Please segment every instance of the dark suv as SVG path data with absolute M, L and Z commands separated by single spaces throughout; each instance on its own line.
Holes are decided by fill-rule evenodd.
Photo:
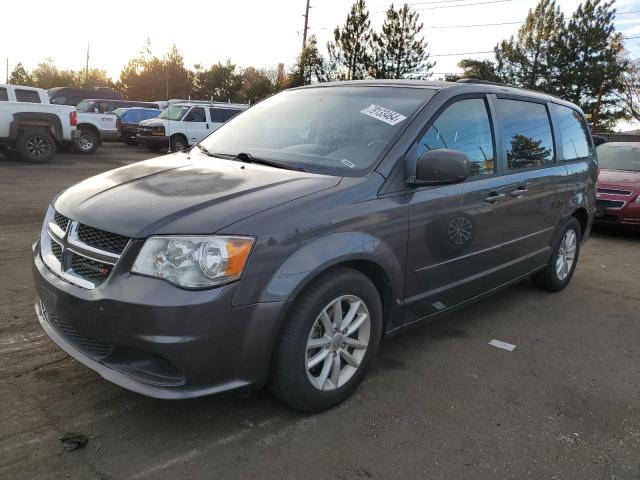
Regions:
M 355 390 L 370 364 L 382 339 L 531 276 L 535 285 L 547 291 L 561 291 L 572 278 L 582 243 L 589 234 L 595 208 L 596 161 L 592 140 L 582 112 L 576 106 L 552 97 L 500 85 L 406 81 L 363 81 L 312 86 L 285 91 L 258 104 L 229 121 L 189 151 L 154 159 L 106 172 L 68 189 L 53 200 L 33 250 L 38 319 L 46 332 L 63 350 L 113 383 L 145 395 L 171 400 L 266 385 L 281 399 L 301 411 L 316 411 L 334 406 Z

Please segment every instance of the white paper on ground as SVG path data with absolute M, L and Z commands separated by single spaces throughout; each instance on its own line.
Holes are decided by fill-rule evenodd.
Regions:
M 513 351 L 516 347 L 515 345 L 501 341 L 494 339 L 492 339 L 489 343 L 489 345 L 509 351 Z

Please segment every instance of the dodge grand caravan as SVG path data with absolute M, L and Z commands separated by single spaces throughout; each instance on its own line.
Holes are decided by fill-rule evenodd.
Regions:
M 33 270 L 37 292 L 36 313 L 45 332 L 66 352 L 113 383 L 148 396 L 175 399 L 268 385 L 283 402 L 308 413 L 334 406 L 349 396 L 363 379 L 382 338 L 427 321 L 528 277 L 544 291 L 561 291 L 572 278 L 582 243 L 589 235 L 595 209 L 596 160 L 591 135 L 579 108 L 553 97 L 499 85 L 405 81 L 362 81 L 303 87 L 282 92 L 241 113 L 189 150 L 109 171 L 68 188 L 52 201 L 33 249 Z

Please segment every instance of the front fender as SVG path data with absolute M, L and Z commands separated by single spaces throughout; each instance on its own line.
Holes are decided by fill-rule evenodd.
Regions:
M 277 270 L 270 279 L 261 294 L 259 301 L 264 302 L 283 301 L 292 299 L 314 278 L 321 272 L 333 266 L 350 261 L 356 260 L 373 262 L 385 271 L 390 280 L 393 298 L 397 298 L 403 284 L 403 270 L 396 255 L 385 242 L 366 233 L 360 232 L 345 232 L 330 235 L 317 239 L 301 248 L 288 258 Z

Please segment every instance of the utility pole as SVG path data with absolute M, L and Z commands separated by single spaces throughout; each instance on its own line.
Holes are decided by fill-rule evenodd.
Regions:
M 86 60 L 85 71 L 85 87 L 88 87 L 89 66 L 89 41 L 87 44 Z
M 306 46 L 308 27 L 308 23 L 310 4 L 310 0 L 306 0 L 306 8 L 305 13 L 303 16 L 305 20 L 304 21 L 303 40 L 302 44 L 301 61 L 300 69 L 301 79 L 304 84 L 304 50 Z
M 10 58 L 6 57 L 6 82 L 4 83 L 8 84 L 9 82 L 9 59 Z

